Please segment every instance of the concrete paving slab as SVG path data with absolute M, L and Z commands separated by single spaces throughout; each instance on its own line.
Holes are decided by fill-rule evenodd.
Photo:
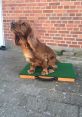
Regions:
M 73 63 L 75 69 L 79 75 L 79 79 L 78 77 L 75 83 L 56 82 L 55 81 L 51 82 L 46 82 L 35 80 L 20 79 L 18 75 L 19 71 L 25 66 L 26 62 L 20 50 L 21 49 L 15 48 L 9 49 L 5 51 L 0 51 L 0 117 L 79 117 L 79 115 L 82 116 L 81 111 L 82 111 L 81 106 L 82 108 L 82 65 L 78 63 L 79 64 L 75 64 Z M 78 108 L 80 108 L 80 112 L 79 110 Z
M 74 106 L 66 104 L 59 103 L 53 102 L 50 101 L 48 104 L 48 111 L 50 111 L 53 117 L 78 117 L 78 107 L 76 106 Z
M 80 109 L 80 116 L 78 117 L 82 117 L 82 106 Z

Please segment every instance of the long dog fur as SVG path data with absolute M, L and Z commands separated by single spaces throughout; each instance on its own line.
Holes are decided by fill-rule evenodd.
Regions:
M 42 75 L 49 74 L 47 73 L 55 72 L 53 71 L 57 68 L 56 63 L 57 61 L 56 56 L 52 49 L 39 41 L 39 40 L 34 33 L 34 32 L 31 27 L 29 23 L 23 21 L 19 21 L 17 22 L 12 22 L 11 25 L 11 30 L 14 32 L 15 36 L 15 41 L 16 45 L 18 45 L 22 48 L 24 56 L 25 56 L 27 63 L 28 61 L 31 65 L 30 69 L 28 71 L 29 73 L 33 73 L 34 72 L 36 67 L 39 66 L 41 66 L 43 68 Z

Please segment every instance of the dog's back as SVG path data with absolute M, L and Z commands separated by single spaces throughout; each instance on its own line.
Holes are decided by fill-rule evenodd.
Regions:
M 36 55 L 38 57 L 44 61 L 44 62 L 47 61 L 47 64 L 50 66 L 55 65 L 57 61 L 56 56 L 53 50 L 49 47 L 45 45 L 45 44 L 40 42 L 37 38 L 35 39 L 30 38 L 29 40 L 28 38 L 28 42 Z

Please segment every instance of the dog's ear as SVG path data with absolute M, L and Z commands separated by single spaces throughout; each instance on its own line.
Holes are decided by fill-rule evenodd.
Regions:
M 15 43 L 16 45 L 20 45 L 19 41 L 20 39 L 18 35 L 15 35 Z

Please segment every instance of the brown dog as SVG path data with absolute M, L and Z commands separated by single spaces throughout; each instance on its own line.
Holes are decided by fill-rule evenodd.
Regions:
M 11 30 L 14 32 L 15 36 L 15 41 L 16 45 L 22 46 L 21 47 L 22 49 L 27 62 L 29 62 L 31 65 L 30 69 L 28 71 L 29 73 L 33 73 L 35 72 L 35 68 L 38 66 L 41 66 L 43 68 L 42 75 L 45 75 L 49 73 L 54 72 L 55 69 L 57 68 L 56 63 L 57 61 L 56 56 L 52 49 L 47 46 L 39 41 L 36 36 L 35 36 L 33 31 L 31 27 L 27 22 L 19 21 L 17 22 L 12 22 L 11 25 Z

